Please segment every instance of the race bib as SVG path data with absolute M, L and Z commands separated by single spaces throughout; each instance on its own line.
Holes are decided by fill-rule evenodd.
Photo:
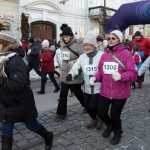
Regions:
M 67 52 L 62 52 L 62 59 L 65 60 L 70 60 L 70 52 L 65 51 Z
M 115 72 L 118 72 L 118 63 L 114 62 L 104 62 L 103 69 L 104 74 L 111 74 Z
M 86 65 L 85 68 L 85 73 L 88 75 L 93 75 L 97 73 L 98 71 L 98 67 L 95 65 Z

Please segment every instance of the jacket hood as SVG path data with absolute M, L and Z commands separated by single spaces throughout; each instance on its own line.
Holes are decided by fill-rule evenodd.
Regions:
M 60 39 L 60 45 L 63 47 L 69 46 L 70 45 L 76 41 L 75 37 L 73 37 L 73 38 L 70 42 L 66 44 L 63 40 L 61 36 Z
M 119 45 L 113 47 L 111 51 L 108 46 L 106 50 L 108 53 L 110 51 L 115 52 L 119 52 L 125 49 L 129 49 L 123 44 L 119 44 Z

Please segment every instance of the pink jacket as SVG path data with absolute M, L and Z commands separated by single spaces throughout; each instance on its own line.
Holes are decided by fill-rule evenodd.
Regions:
M 101 82 L 101 84 L 100 95 L 110 99 L 121 99 L 128 98 L 130 95 L 130 83 L 136 80 L 137 78 L 137 74 L 138 74 L 137 70 L 135 66 L 135 61 L 134 63 L 133 57 L 129 50 L 122 44 L 119 45 L 113 48 L 114 55 L 120 59 L 125 66 L 126 67 L 126 71 L 119 63 L 118 70 L 118 71 L 121 75 L 121 80 L 117 81 L 116 81 L 113 79 L 111 74 L 104 74 L 103 67 L 104 62 L 117 62 L 117 61 L 113 59 L 111 55 L 109 53 L 110 50 L 107 48 L 105 52 L 102 56 L 100 60 L 98 68 L 100 70 L 95 74 L 96 80 L 96 82 Z

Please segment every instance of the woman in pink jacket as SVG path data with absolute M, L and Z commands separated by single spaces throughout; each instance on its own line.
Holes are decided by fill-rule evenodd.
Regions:
M 120 116 L 127 99 L 130 95 L 130 83 L 136 80 L 137 76 L 137 69 L 135 68 L 135 64 L 131 52 L 127 50 L 129 49 L 123 44 L 123 35 L 119 30 L 115 30 L 110 33 L 110 37 L 108 40 L 108 46 L 105 52 L 102 56 L 100 60 L 98 68 L 99 70 L 95 75 L 95 76 L 90 78 L 90 83 L 92 86 L 96 82 L 101 82 L 100 96 L 99 105 L 98 103 L 99 109 L 99 114 L 101 118 L 105 123 L 107 128 L 106 129 L 102 134 L 103 137 L 107 137 L 113 132 L 114 132 L 114 136 L 111 140 L 111 144 L 114 145 L 118 144 L 120 142 L 122 131 L 121 121 Z M 111 109 L 110 112 L 110 116 L 108 112 L 110 106 Z M 118 57 L 119 61 L 117 59 Z

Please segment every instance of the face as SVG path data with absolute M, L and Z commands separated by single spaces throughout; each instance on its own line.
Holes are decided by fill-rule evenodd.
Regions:
M 141 36 L 135 36 L 135 40 L 137 40 L 137 41 L 141 39 Z
M 102 41 L 97 41 L 98 46 L 99 45 L 103 43 Z
M 92 51 L 96 48 L 94 46 L 88 43 L 86 43 L 83 45 L 85 49 L 86 54 L 87 53 L 93 52 Z
M 0 52 L 2 52 L 3 45 L 1 43 L 0 46 Z
M 30 48 L 32 45 L 32 43 L 30 41 L 29 44 Z
M 70 42 L 71 41 L 73 37 L 72 36 L 64 35 L 62 38 L 65 42 L 66 43 Z
M 110 33 L 110 37 L 108 39 L 108 45 L 110 46 L 114 46 L 118 44 L 119 44 L 119 39 L 115 36 L 111 34 Z

